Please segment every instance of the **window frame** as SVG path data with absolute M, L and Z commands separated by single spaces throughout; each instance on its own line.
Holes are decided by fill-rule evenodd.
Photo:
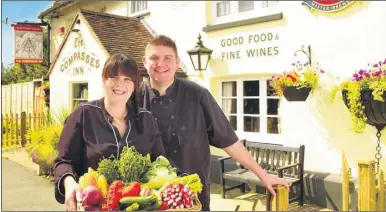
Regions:
M 146 1 L 146 9 L 144 10 L 132 13 L 132 9 L 133 1 L 128 1 L 128 16 L 131 17 L 136 17 L 145 15 L 149 14 L 149 2 L 151 1 Z
M 253 18 L 262 17 L 278 13 L 283 11 L 282 2 L 279 1 L 277 6 L 269 7 L 263 8 L 263 4 L 267 2 L 268 1 L 253 1 L 254 3 L 254 9 L 249 11 L 239 12 L 238 11 L 238 5 L 239 1 L 229 1 L 231 5 L 230 4 L 231 10 L 230 8 L 231 13 L 228 15 L 218 17 L 217 14 L 217 3 L 223 1 L 212 1 L 212 16 L 213 24 L 219 24 L 237 21 Z
M 280 111 L 280 104 L 283 100 L 283 98 L 278 96 L 267 96 L 267 81 L 272 78 L 268 77 L 234 78 L 228 78 L 220 79 L 218 88 L 219 92 L 219 105 L 222 110 L 222 100 L 225 99 L 235 98 L 233 97 L 222 97 L 222 82 L 236 82 L 236 105 L 237 128 L 235 131 L 239 139 L 245 139 L 249 141 L 264 142 L 278 144 L 283 144 L 283 142 L 281 134 L 282 130 L 277 134 L 268 133 L 268 125 L 267 127 L 269 117 L 275 117 L 282 118 Z M 243 113 L 244 99 L 258 99 L 254 96 L 248 97 L 243 97 L 243 81 L 256 81 L 259 80 L 259 86 L 260 92 L 258 97 L 260 106 L 260 115 L 247 115 Z M 246 132 L 243 130 L 244 126 L 244 116 L 252 117 L 260 117 L 260 132 Z M 268 99 L 279 99 L 278 115 L 268 115 Z M 234 115 L 233 113 L 228 115 Z M 278 127 L 280 128 L 280 123 Z M 226 113 L 223 114 L 227 115 Z
M 89 101 L 89 97 L 90 85 L 89 81 L 85 81 L 83 80 L 81 81 L 71 81 L 69 84 L 69 107 L 70 111 L 73 111 L 75 109 L 74 105 L 74 101 L 85 102 Z M 78 84 L 87 84 L 87 88 L 88 92 L 87 98 L 82 99 L 80 98 L 74 98 L 74 86 Z

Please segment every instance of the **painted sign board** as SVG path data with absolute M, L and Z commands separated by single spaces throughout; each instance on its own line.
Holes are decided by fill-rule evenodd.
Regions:
M 43 32 L 42 27 L 38 26 L 28 25 L 14 25 L 14 64 L 43 64 Z
M 304 1 L 303 1 L 302 5 L 306 6 L 309 10 L 316 10 L 322 12 L 328 12 L 328 13 L 341 11 L 342 10 L 348 7 L 357 1 L 349 1 L 329 0 L 306 0 Z

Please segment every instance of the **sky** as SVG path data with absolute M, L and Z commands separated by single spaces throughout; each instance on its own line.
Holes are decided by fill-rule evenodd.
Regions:
M 14 43 L 13 39 L 14 34 L 11 25 L 12 22 L 19 22 L 27 20 L 33 22 L 41 22 L 37 17 L 40 12 L 46 9 L 52 5 L 52 1 L 6 1 L 2 0 L 1 3 L 1 10 L 2 14 L 1 18 L 2 22 L 1 34 L 2 54 L 2 60 L 4 67 L 13 62 L 13 53 L 14 49 L 13 45 Z M 5 21 L 5 17 L 8 17 L 8 24 L 2 23 Z

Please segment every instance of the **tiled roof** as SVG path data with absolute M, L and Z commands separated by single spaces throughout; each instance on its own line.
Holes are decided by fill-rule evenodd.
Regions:
M 132 57 L 137 62 L 139 69 L 144 69 L 142 62 L 142 57 L 144 54 L 146 45 L 153 37 L 149 31 L 145 27 L 138 19 L 97 12 L 81 10 L 82 15 L 83 15 L 94 32 L 99 39 L 103 46 L 110 55 L 117 53 L 121 53 Z
M 144 54 L 146 45 L 154 37 L 145 26 L 136 18 L 121 16 L 105 13 L 80 9 L 80 15 L 86 20 L 85 24 L 89 26 L 89 29 L 93 31 L 97 39 L 108 53 L 108 54 L 121 53 L 131 57 L 136 61 L 141 72 L 146 72 L 142 62 L 142 58 Z M 53 65 L 57 59 L 69 34 L 68 32 L 65 38 L 58 50 L 58 52 L 52 62 L 49 73 L 50 73 Z M 185 74 L 181 69 L 177 69 L 178 74 Z

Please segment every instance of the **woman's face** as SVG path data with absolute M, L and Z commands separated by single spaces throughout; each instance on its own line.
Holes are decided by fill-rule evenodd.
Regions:
M 115 104 L 126 104 L 127 102 L 131 96 L 134 90 L 134 83 L 131 78 L 120 74 L 120 75 L 117 76 L 113 78 L 109 78 L 106 80 L 104 80 L 104 86 L 105 96 L 110 103 Z

